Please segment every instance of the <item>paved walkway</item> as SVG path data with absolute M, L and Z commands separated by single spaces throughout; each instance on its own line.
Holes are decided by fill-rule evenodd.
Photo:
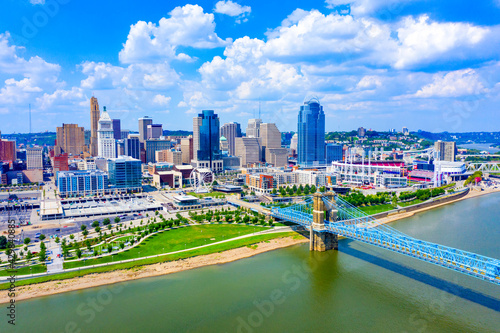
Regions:
M 225 243 L 240 239 L 248 238 L 256 235 L 272 233 L 278 233 L 285 232 L 294 231 L 298 228 L 295 226 L 293 227 L 283 226 L 253 233 L 213 243 L 200 246 L 177 251 L 155 255 L 142 257 L 108 263 L 101 264 L 75 268 L 69 269 L 65 269 L 43 273 L 20 276 L 17 277 L 17 280 L 26 279 L 37 277 L 45 276 L 54 274 L 59 273 L 83 270 L 92 268 L 112 265 L 116 264 L 136 261 L 144 259 L 152 258 L 180 253 L 203 248 Z M 10 277 L 0 277 L 0 281 L 5 281 Z M 117 252 L 113 254 L 117 254 Z

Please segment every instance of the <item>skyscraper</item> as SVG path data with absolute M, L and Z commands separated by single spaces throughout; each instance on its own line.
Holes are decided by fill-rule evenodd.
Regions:
M 208 168 L 212 169 L 212 171 L 222 171 L 223 167 L 222 156 L 220 149 L 219 139 L 220 131 L 220 124 L 218 115 L 212 110 L 204 110 L 198 116 L 193 118 L 193 139 L 194 161 L 197 167 Z
M 146 116 L 142 118 L 139 118 L 139 139 L 141 143 L 144 143 L 147 139 L 147 126 L 152 124 L 153 123 L 153 119 L 151 117 L 147 116 Z
M 246 167 L 250 164 L 255 163 L 259 163 L 261 160 L 261 149 L 258 138 L 241 137 L 235 139 L 236 145 L 236 156 L 240 157 L 242 167 Z
M 84 128 L 80 127 L 76 124 L 63 124 L 63 127 L 57 127 L 57 144 L 55 148 L 55 154 L 58 155 L 64 153 L 74 155 L 78 155 L 85 150 L 85 139 Z
M 28 170 L 33 169 L 43 169 L 43 147 L 35 146 L 37 147 L 29 147 L 26 149 L 27 163 L 27 168 Z
M 98 122 L 100 118 L 99 104 L 98 103 L 97 98 L 91 96 L 90 103 L 91 126 L 90 150 L 90 152 L 91 156 L 97 156 L 98 154 L 98 133 L 97 135 L 98 127 Z
M 9 141 L 4 139 L 0 139 L 0 161 L 7 161 L 12 162 L 16 160 L 16 145 L 15 141 Z
M 149 139 L 145 141 L 146 155 L 146 163 L 153 162 L 151 163 L 156 163 L 156 152 L 158 151 L 167 150 L 171 148 L 171 143 L 169 140 L 159 139 Z
M 102 113 L 98 123 L 98 156 L 105 158 L 116 158 L 116 145 L 114 137 L 113 124 L 111 119 L 109 115 L 106 110 L 106 107 L 104 107 L 103 113 Z
M 242 136 L 240 123 L 233 122 L 231 123 L 227 123 L 222 126 L 220 130 L 220 136 L 224 136 L 227 140 L 228 144 L 228 151 L 229 155 L 235 156 L 235 139 L 236 137 L 240 137 Z
M 147 139 L 154 139 L 159 138 L 164 135 L 163 134 L 162 125 L 160 124 L 149 124 L 151 125 L 147 125 Z
M 456 142 L 446 142 L 439 140 L 435 142 L 434 149 L 437 154 L 437 160 L 446 161 L 455 161 L 457 149 L 456 144 Z
M 300 107 L 298 118 L 298 143 L 297 147 L 298 151 L 298 163 L 302 166 L 311 166 L 323 164 L 325 163 L 325 116 L 322 107 L 317 99 L 313 98 Z
M 121 124 L 120 119 L 112 119 L 112 123 L 114 135 L 114 139 L 117 140 L 123 139 L 121 137 Z
M 140 145 L 139 138 L 136 136 L 129 136 L 128 138 L 124 139 L 124 155 L 129 156 L 130 156 L 135 159 L 140 159 Z
M 193 152 L 193 138 L 194 137 L 190 136 L 189 137 L 181 139 L 182 163 L 186 164 L 190 164 L 193 159 L 194 159 Z
M 260 119 L 249 119 L 247 128 L 246 133 L 246 137 L 250 137 L 257 138 L 260 136 L 260 125 L 262 122 L 262 120 Z

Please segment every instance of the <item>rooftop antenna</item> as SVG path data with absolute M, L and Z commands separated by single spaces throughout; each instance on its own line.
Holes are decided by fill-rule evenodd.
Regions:
M 29 131 L 30 135 L 32 133 L 31 120 L 31 104 L 29 104 Z
M 259 118 L 257 119 L 261 119 L 261 103 L 259 98 Z

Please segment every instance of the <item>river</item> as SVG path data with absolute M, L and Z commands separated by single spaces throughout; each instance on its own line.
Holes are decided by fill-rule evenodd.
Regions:
M 0 323 L 0 332 L 302 332 L 500 332 L 500 286 L 496 285 L 381 249 L 349 240 L 340 240 L 338 252 L 310 253 L 307 245 L 299 245 L 266 253 L 250 258 L 222 265 L 210 266 L 174 274 L 39 298 L 17 303 L 16 328 L 8 327 L 4 314 Z M 392 226 L 412 236 L 500 259 L 500 248 L 498 240 L 500 233 L 500 193 L 461 201 L 396 222 Z
M 473 143 L 471 144 L 459 144 L 458 147 L 463 148 L 472 149 L 476 149 L 482 151 L 486 151 L 490 153 L 496 153 L 500 151 L 500 149 L 498 148 L 491 147 L 492 143 Z

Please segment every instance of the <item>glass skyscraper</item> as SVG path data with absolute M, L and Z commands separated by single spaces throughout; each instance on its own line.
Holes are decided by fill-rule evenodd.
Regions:
M 325 163 L 325 116 L 322 107 L 317 99 L 313 98 L 300 107 L 298 118 L 298 137 L 297 150 L 298 158 L 297 163 L 301 166 L 310 166 L 321 165 Z
M 220 124 L 218 115 L 215 114 L 213 110 L 203 110 L 201 114 L 199 114 L 197 118 L 199 126 L 198 129 L 198 135 L 197 150 L 195 151 L 196 157 L 198 161 L 208 161 L 221 160 L 222 156 L 220 148 L 219 138 Z

